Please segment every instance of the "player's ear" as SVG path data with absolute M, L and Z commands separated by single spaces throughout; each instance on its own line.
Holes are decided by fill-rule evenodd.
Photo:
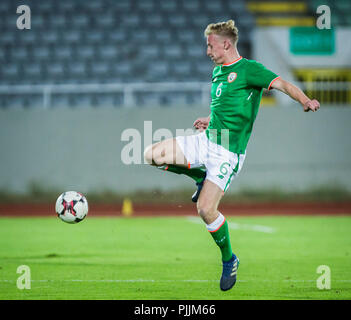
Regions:
M 228 50 L 230 48 L 230 44 L 231 45 L 229 40 L 228 39 L 224 39 L 224 41 L 223 46 L 225 50 Z

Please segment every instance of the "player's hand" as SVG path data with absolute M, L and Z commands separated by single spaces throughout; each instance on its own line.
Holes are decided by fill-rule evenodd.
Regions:
M 206 130 L 209 124 L 209 117 L 201 117 L 203 118 L 199 118 L 194 121 L 193 125 L 195 128 L 196 129 L 200 131 Z
M 305 104 L 304 102 L 303 108 L 305 112 L 307 112 L 311 110 L 313 112 L 317 111 L 320 107 L 320 103 L 315 99 L 311 100 L 308 100 Z

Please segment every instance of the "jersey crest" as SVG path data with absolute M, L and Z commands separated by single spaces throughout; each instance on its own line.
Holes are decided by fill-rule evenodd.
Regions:
M 231 72 L 228 76 L 227 81 L 229 82 L 227 83 L 232 83 L 237 77 L 237 73 L 233 72 Z

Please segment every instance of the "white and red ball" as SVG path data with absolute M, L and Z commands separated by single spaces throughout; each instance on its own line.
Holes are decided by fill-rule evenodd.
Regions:
M 74 191 L 68 191 L 61 194 L 58 198 L 56 202 L 55 209 L 58 216 L 61 220 L 67 223 L 77 223 L 83 220 L 87 216 L 88 212 L 88 204 L 87 200 L 84 195 L 78 192 Z

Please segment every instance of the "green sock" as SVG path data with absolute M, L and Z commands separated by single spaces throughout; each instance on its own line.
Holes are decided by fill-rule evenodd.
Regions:
M 221 250 L 222 258 L 223 261 L 229 261 L 232 257 L 232 251 L 227 221 L 225 220 L 221 227 L 220 228 L 214 231 L 210 231 L 210 229 L 208 228 L 212 237 L 220 249 Z
M 179 174 L 183 174 L 186 175 L 195 180 L 196 183 L 200 183 L 204 178 L 206 174 L 206 170 L 203 168 L 194 168 L 190 169 L 186 167 L 184 167 L 173 165 L 165 165 L 157 167 L 162 170 L 168 171 Z

